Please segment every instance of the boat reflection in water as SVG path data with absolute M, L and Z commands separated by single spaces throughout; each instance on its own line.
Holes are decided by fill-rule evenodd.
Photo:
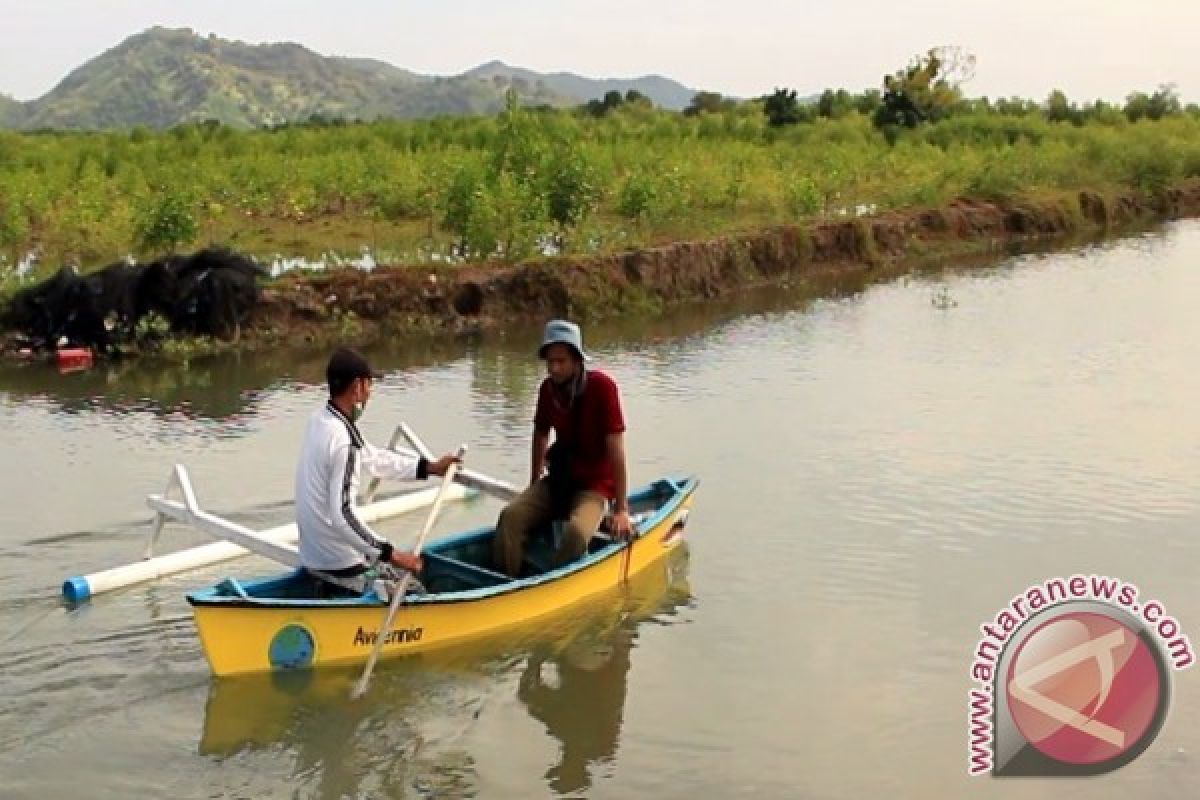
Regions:
M 595 770 L 613 762 L 620 740 L 628 678 L 641 625 L 668 623 L 691 598 L 686 578 L 687 548 L 685 544 L 623 585 L 567 608 L 550 619 L 506 630 L 505 635 L 381 663 L 370 693 L 359 702 L 348 699 L 362 667 L 265 673 L 212 679 L 199 751 L 218 760 L 289 757 L 297 789 L 306 786 L 319 797 L 356 796 L 360 793 L 401 796 L 407 791 L 453 796 L 478 793 L 477 757 L 470 751 L 470 732 L 485 724 L 488 713 L 504 713 L 514 690 L 519 703 L 557 742 L 559 752 L 544 774 L 546 783 L 556 794 L 572 794 L 591 786 Z

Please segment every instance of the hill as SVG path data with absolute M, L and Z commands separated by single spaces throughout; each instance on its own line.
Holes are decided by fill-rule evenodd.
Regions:
M 696 92 L 670 80 L 656 76 L 627 80 L 595 80 L 568 73 L 543 74 L 493 61 L 457 76 L 423 76 L 378 60 L 324 56 L 296 43 L 250 44 L 197 34 L 190 30 L 156 27 L 135 35 L 77 68 L 46 95 L 24 104 L 0 95 L 0 126 L 31 128 L 90 129 L 128 128 L 140 125 L 157 128 L 210 119 L 244 128 L 306 120 L 314 115 L 348 119 L 405 118 L 494 113 L 503 107 L 506 90 L 515 88 L 524 103 L 570 106 L 603 96 L 606 91 L 636 89 L 666 108 L 683 108 Z
M 23 104 L 4 94 L 0 94 L 0 127 L 19 127 L 25 115 L 25 109 Z

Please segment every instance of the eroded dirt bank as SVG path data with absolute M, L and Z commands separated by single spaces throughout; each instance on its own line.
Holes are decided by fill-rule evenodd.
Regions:
M 432 269 L 407 267 L 381 268 L 369 273 L 351 270 L 286 278 L 265 290 L 249 321 L 249 339 L 350 337 L 364 339 L 384 330 L 416 328 L 452 332 L 489 329 L 514 322 L 564 316 L 587 319 L 621 313 L 654 313 L 676 305 L 772 284 L 818 283 L 833 276 L 878 273 L 881 279 L 921 264 L 972 254 L 1002 253 L 1020 243 L 1064 241 L 1117 232 L 1163 220 L 1200 214 L 1200 180 L 1155 196 L 1130 194 L 1110 197 L 1090 191 L 1036 203 L 1003 204 L 963 199 L 944 208 L 904 210 L 871 217 L 780 227 L 751 234 L 723 236 L 706 241 L 682 242 L 615 255 L 561 259 L 510 266 L 478 266 Z
M 848 282 L 861 285 L 931 264 L 1002 255 L 1022 246 L 1052 247 L 1144 227 L 1169 219 L 1200 215 L 1200 179 L 1158 194 L 1080 192 L 1034 202 L 1002 203 L 963 199 L 938 209 L 907 209 L 874 216 L 812 222 L 602 256 L 563 258 L 513 265 L 476 265 L 434 268 L 407 266 L 381 267 L 369 272 L 352 269 L 288 275 L 263 287 L 257 301 L 226 339 L 175 337 L 164 346 L 143 349 L 183 358 L 221 350 L 255 350 L 280 345 L 325 344 L 332 341 L 367 343 L 381 335 L 417 331 L 442 336 L 478 332 L 560 316 L 588 320 L 621 314 L 657 314 L 672 307 L 772 285 L 810 288 L 818 294 Z

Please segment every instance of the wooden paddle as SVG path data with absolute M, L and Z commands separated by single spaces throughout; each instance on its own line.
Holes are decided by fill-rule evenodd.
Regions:
M 352 691 L 352 699 L 357 699 L 363 696 L 367 689 L 371 673 L 389 635 L 398 609 L 407 589 L 411 574 L 406 572 L 393 591 L 393 596 L 369 658 L 362 674 Z M 445 496 L 447 488 L 453 484 L 454 474 L 458 470 L 459 463 L 453 463 L 447 468 L 426 522 L 418 537 L 412 553 L 419 556 L 425 540 L 432 528 Z M 457 456 L 461 460 L 465 454 L 467 447 L 464 443 L 457 451 Z

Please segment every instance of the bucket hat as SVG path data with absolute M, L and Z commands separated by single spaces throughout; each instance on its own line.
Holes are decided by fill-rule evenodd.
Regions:
M 549 321 L 545 326 L 542 343 L 538 351 L 539 358 L 545 358 L 546 349 L 553 344 L 564 344 L 570 346 L 582 360 L 591 360 L 583 348 L 581 328 L 576 324 L 566 320 L 557 319 Z

